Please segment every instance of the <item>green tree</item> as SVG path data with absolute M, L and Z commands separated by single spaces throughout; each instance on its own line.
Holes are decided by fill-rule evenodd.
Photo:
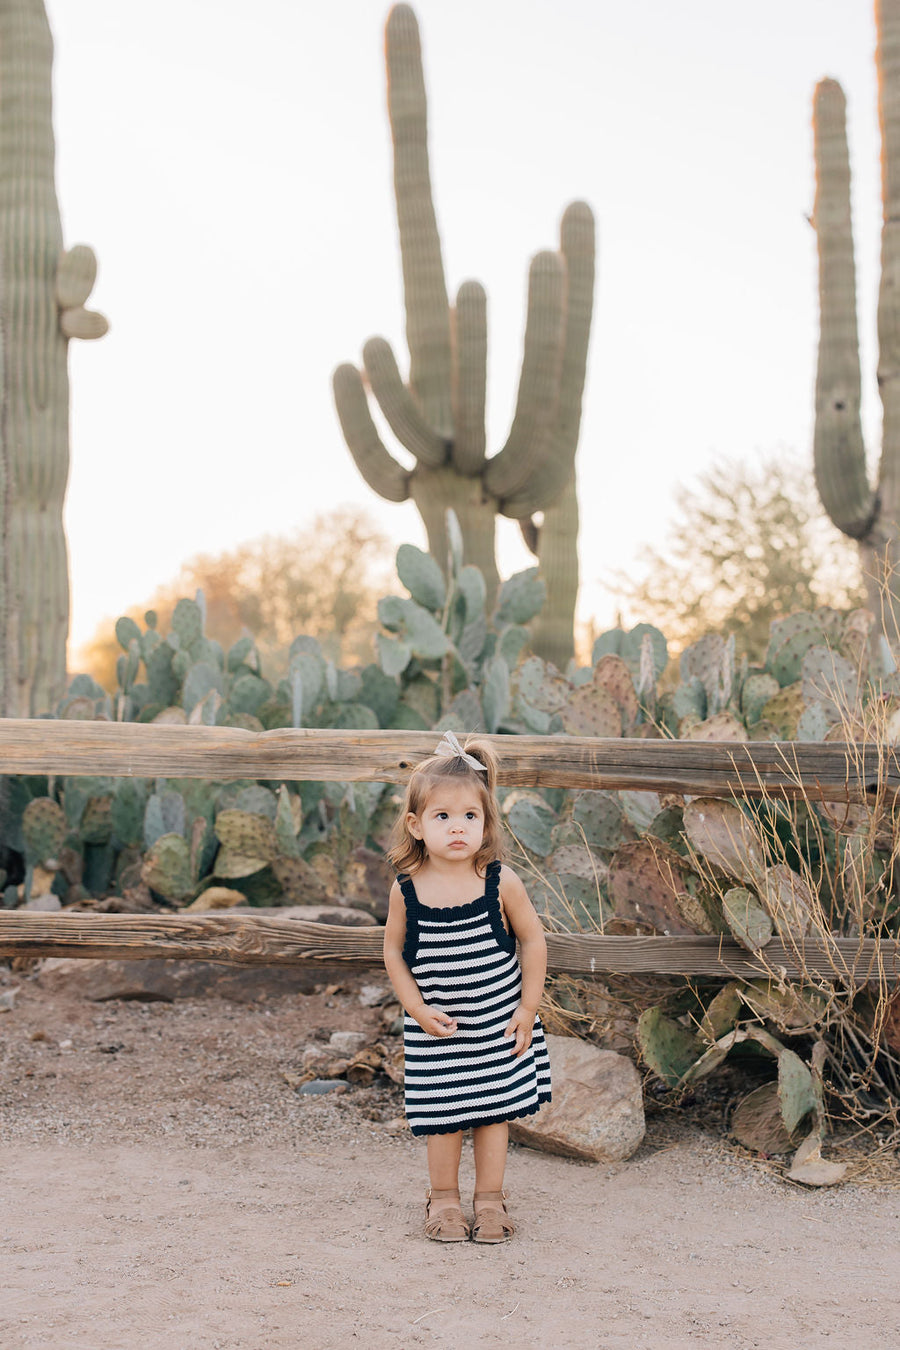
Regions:
M 199 555 L 186 562 L 175 580 L 159 588 L 148 603 L 130 607 L 126 612 L 138 621 L 149 608 L 157 611 L 159 631 L 166 633 L 177 598 L 203 592 L 207 613 L 206 633 L 227 648 L 246 631 L 254 637 L 264 662 L 273 674 L 279 674 L 291 642 L 300 633 L 317 637 L 327 655 L 342 665 L 370 661 L 377 627 L 377 599 L 395 587 L 392 546 L 365 510 L 343 507 L 316 516 L 310 526 L 285 536 L 262 536 L 218 555 Z M 121 650 L 114 636 L 113 621 L 107 621 L 81 653 L 81 664 L 107 689 L 115 686 L 115 661 Z
M 697 488 L 679 490 L 676 516 L 664 551 L 646 547 L 640 555 L 645 573 L 641 580 L 623 582 L 620 592 L 635 620 L 655 622 L 675 644 L 686 645 L 705 633 L 716 630 L 735 634 L 738 651 L 758 660 L 765 649 L 772 620 L 825 604 L 845 609 L 866 603 L 857 548 L 830 523 L 820 506 L 807 469 L 791 456 L 770 455 L 753 467 L 745 461 L 721 461 L 699 477 Z

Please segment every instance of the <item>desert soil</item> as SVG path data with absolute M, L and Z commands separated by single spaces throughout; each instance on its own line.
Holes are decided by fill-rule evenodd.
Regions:
M 70 990 L 41 988 L 40 971 L 0 968 L 0 1086 L 0 1346 L 52 1350 L 247 1350 L 422 1346 L 586 1350 L 723 1348 L 895 1350 L 900 1343 L 900 1188 L 854 1183 L 816 1192 L 787 1184 L 765 1165 L 732 1152 L 715 1135 L 651 1114 L 646 1140 L 632 1160 L 614 1165 L 583 1164 L 513 1146 L 507 1176 L 519 1235 L 503 1246 L 439 1245 L 422 1237 L 425 1149 L 400 1125 L 401 1093 L 388 1081 L 330 1096 L 301 1096 L 296 1089 L 304 1049 L 343 1027 L 384 1038 L 381 1010 L 360 1004 L 360 975 L 340 986 L 240 1003 L 213 996 L 164 1002 L 93 1002 Z M 471 1154 L 463 1160 L 470 1190 Z

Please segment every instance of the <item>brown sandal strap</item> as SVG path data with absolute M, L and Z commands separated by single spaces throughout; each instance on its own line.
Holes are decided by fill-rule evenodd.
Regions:
M 472 1239 L 478 1242 L 493 1243 L 505 1241 L 516 1233 L 516 1226 L 507 1211 L 505 1202 L 508 1194 L 504 1191 L 475 1193 L 474 1204 L 483 1203 L 489 1207 L 476 1212 L 472 1227 Z
M 466 1241 L 470 1235 L 470 1229 L 458 1204 L 444 1208 L 437 1214 L 431 1215 L 431 1200 L 455 1200 L 459 1202 L 459 1191 L 454 1189 L 430 1189 L 426 1192 L 425 1225 L 425 1235 L 433 1240 L 445 1242 Z

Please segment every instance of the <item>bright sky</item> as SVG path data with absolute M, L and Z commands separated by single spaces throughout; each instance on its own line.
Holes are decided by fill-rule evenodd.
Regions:
M 46 0 L 56 44 L 57 181 L 66 243 L 89 242 L 100 260 L 93 302 L 112 323 L 101 343 L 71 343 L 72 463 L 66 513 L 73 593 L 72 646 L 89 639 L 100 621 L 148 598 L 190 556 L 306 525 L 316 513 L 347 502 L 367 506 L 394 540 L 425 543 L 416 509 L 382 502 L 363 483 L 342 440 L 331 400 L 330 372 L 374 334 L 388 336 L 405 366 L 399 258 L 385 99 L 383 28 L 388 6 L 365 0 L 156 0 L 151 7 L 112 0 Z M 810 454 L 817 317 L 811 118 L 812 87 L 826 73 L 840 79 L 848 98 L 869 446 L 876 448 L 881 431 L 873 373 L 880 217 L 873 19 L 865 0 L 757 0 L 749 7 L 709 0 L 417 0 L 429 98 L 431 166 L 449 290 L 475 276 L 488 290 L 490 438 L 494 450 L 504 441 L 516 395 L 529 257 L 557 243 L 559 218 L 568 200 L 587 199 L 598 221 L 598 283 L 580 451 L 582 616 L 611 622 L 616 600 L 603 585 L 647 542 L 662 544 L 677 484 L 690 483 L 718 456 L 755 456 L 784 447 Z M 514 526 L 501 531 L 501 571 L 530 565 Z

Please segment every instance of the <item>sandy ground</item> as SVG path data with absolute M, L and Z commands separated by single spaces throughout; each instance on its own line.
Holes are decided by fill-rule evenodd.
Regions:
M 323 1042 L 337 1026 L 382 1035 L 379 1010 L 360 1007 L 357 978 L 337 991 L 275 997 L 249 1006 L 210 997 L 165 1003 L 97 1002 L 41 990 L 36 973 L 0 969 L 0 995 L 17 989 L 0 1031 L 0 1346 L 58 1350 L 247 1350 L 414 1346 L 680 1350 L 684 1347 L 856 1350 L 900 1346 L 900 1188 L 852 1184 L 814 1192 L 791 1186 L 692 1127 L 672 1128 L 671 1117 L 650 1117 L 647 1140 L 632 1160 L 612 1166 L 580 1164 L 513 1147 L 507 1178 L 520 1233 L 506 1246 L 441 1246 L 422 1238 L 423 1147 L 396 1125 L 400 1095 L 390 1083 L 328 1097 L 301 1097 L 290 1083 L 307 1044 Z

